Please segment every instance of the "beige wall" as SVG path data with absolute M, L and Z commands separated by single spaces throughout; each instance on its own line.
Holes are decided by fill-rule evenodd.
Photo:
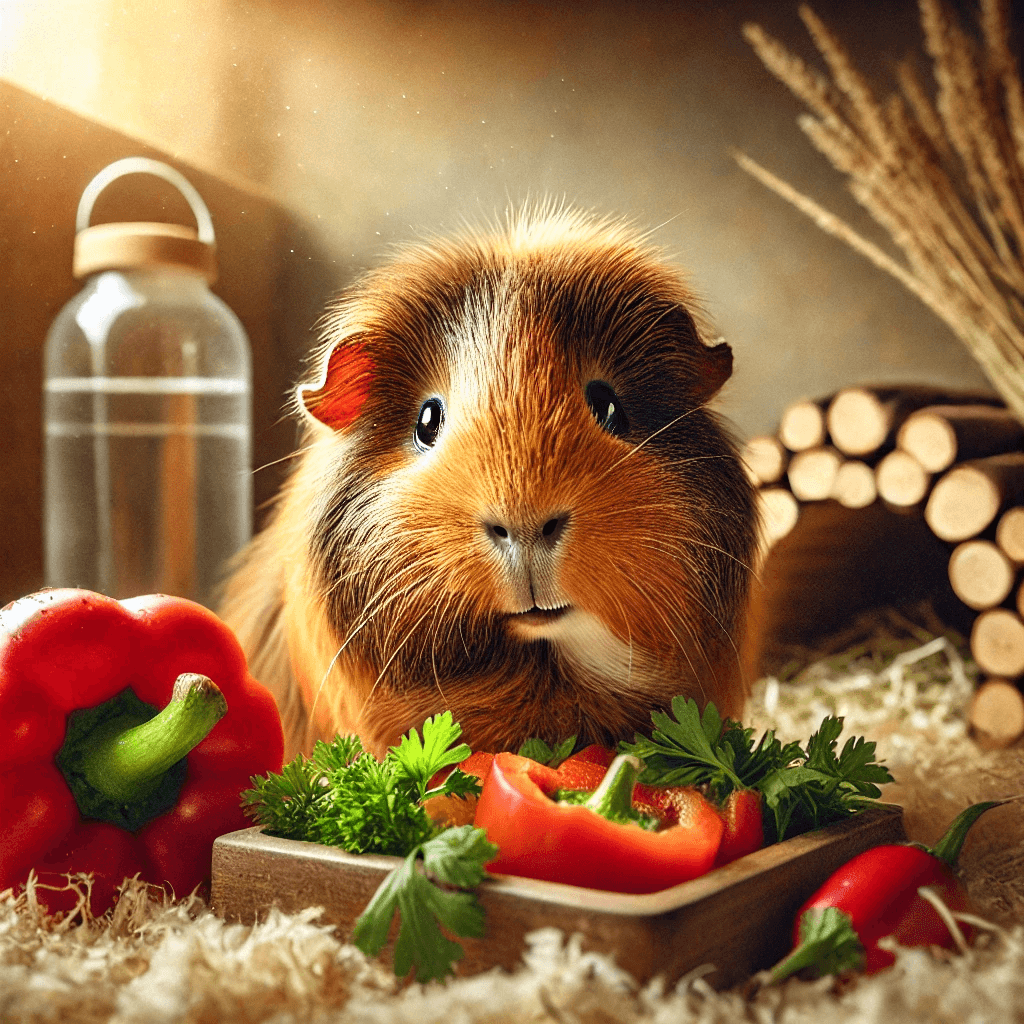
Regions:
M 771 429 L 785 401 L 864 379 L 910 379 L 978 384 L 981 375 L 943 325 L 888 279 L 808 223 L 735 167 L 728 150 L 740 147 L 843 212 L 860 216 L 834 175 L 794 126 L 797 104 L 764 70 L 739 35 L 742 22 L 752 18 L 809 54 L 793 0 L 656 3 L 362 0 L 0 0 L 0 77 L 281 204 L 309 226 L 309 233 L 277 253 L 295 283 L 290 315 L 308 327 L 329 290 L 380 258 L 390 242 L 499 214 L 509 201 L 552 195 L 589 208 L 633 216 L 682 259 L 736 354 L 737 371 L 724 406 L 744 434 Z M 885 90 L 891 62 L 919 44 L 913 0 L 817 4 Z

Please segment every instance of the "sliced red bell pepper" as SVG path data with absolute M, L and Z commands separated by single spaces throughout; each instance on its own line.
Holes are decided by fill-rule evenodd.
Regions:
M 121 602 L 84 590 L 50 590 L 31 595 L 0 609 L 0 873 L 0 890 L 24 882 L 33 868 L 45 884 L 61 885 L 66 872 L 94 872 L 92 911 L 97 914 L 110 905 L 119 882 L 134 873 L 155 884 L 168 883 L 182 896 L 209 877 L 212 840 L 222 833 L 247 826 L 239 797 L 254 775 L 280 771 L 283 751 L 282 725 L 271 694 L 248 674 L 243 653 L 234 635 L 212 612 L 190 601 L 155 594 Z M 52 909 L 66 909 L 74 903 L 74 894 L 42 890 L 39 897 Z M 180 682 L 174 702 L 176 681 L 187 672 L 208 679 Z
M 721 866 L 764 846 L 761 794 L 755 790 L 734 790 L 719 809 L 725 827 L 714 866 Z M 671 824 L 690 814 L 691 803 L 705 800 L 693 787 L 653 787 L 637 783 L 633 789 L 632 804 L 636 810 Z M 559 780 L 558 789 L 595 790 L 616 754 L 608 748 L 592 745 L 566 759 L 556 770 Z
M 464 773 L 476 776 L 482 785 L 490 771 L 495 755 L 489 752 L 475 752 L 457 766 Z M 431 786 L 440 785 L 451 769 L 444 769 L 431 780 Z
M 762 799 L 759 791 L 751 789 L 732 790 L 720 811 L 725 827 L 715 866 L 721 866 L 762 848 L 764 844 L 762 812 Z
M 488 870 L 619 892 L 641 893 L 657 891 L 704 874 L 713 864 L 723 832 L 722 820 L 713 807 L 701 798 L 693 800 L 678 823 L 661 831 L 649 831 L 637 824 L 611 820 L 587 806 L 554 802 L 548 795 L 562 788 L 558 771 L 511 753 L 497 753 L 476 808 L 475 824 L 484 829 L 500 851 Z M 597 789 L 592 800 L 630 807 L 636 770 L 631 775 L 609 771 L 604 782 L 612 787 L 610 793 Z
M 983 812 L 1005 801 L 994 801 L 972 805 L 958 816 L 933 851 L 913 844 L 889 844 L 868 849 L 839 868 L 801 907 L 794 926 L 794 950 L 772 970 L 771 979 L 775 983 L 805 968 L 820 974 L 859 968 L 870 975 L 895 963 L 895 954 L 878 946 L 879 939 L 892 936 L 901 946 L 938 946 L 953 949 L 956 940 L 934 906 L 917 891 L 926 886 L 933 888 L 952 911 L 968 910 L 967 893 L 952 871 L 969 829 Z

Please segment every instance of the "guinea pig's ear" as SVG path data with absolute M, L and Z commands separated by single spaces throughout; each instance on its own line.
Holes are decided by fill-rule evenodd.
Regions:
M 365 345 L 355 340 L 346 340 L 331 349 L 325 357 L 321 376 L 317 382 L 298 386 L 297 398 L 309 415 L 332 429 L 340 431 L 349 427 L 359 415 L 369 393 L 374 373 L 374 364 Z
M 702 346 L 699 355 L 695 383 L 695 396 L 698 402 L 702 403 L 711 399 L 731 376 L 733 361 L 731 347 L 721 339 L 713 346 Z

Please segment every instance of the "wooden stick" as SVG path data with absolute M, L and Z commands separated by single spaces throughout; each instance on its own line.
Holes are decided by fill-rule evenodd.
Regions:
M 876 482 L 879 495 L 886 501 L 898 507 L 908 508 L 919 504 L 927 495 L 931 480 L 931 476 L 914 456 L 903 450 L 895 449 L 883 458 L 878 464 L 875 471 Z
M 782 415 L 778 432 L 779 439 L 790 451 L 797 452 L 822 446 L 826 439 L 826 420 L 825 411 L 829 400 L 801 400 L 788 405 Z
M 1017 452 L 994 456 L 957 465 L 938 480 L 934 486 L 925 508 L 925 520 L 938 537 L 947 541 L 959 542 L 978 535 L 990 525 L 1004 506 L 1021 502 L 1024 497 L 1024 453 Z
M 744 465 L 752 481 L 756 484 L 770 484 L 777 483 L 785 473 L 788 461 L 788 453 L 780 440 L 773 436 L 756 436 L 747 440 L 744 446 L 742 457 Z
M 762 537 L 764 546 L 768 548 L 791 532 L 797 522 L 800 512 L 799 503 L 790 491 L 781 487 L 773 487 L 760 490 L 758 494 L 762 517 Z
M 856 456 L 869 455 L 883 446 L 892 434 L 913 411 L 930 405 L 943 404 L 1000 404 L 997 397 L 986 392 L 970 391 L 954 391 L 921 385 L 898 387 L 856 387 L 844 388 L 836 394 L 829 406 L 827 416 L 827 427 L 833 444 L 845 454 Z
M 972 734 L 982 749 L 1001 749 L 1011 746 L 1024 735 L 1024 698 L 1019 689 L 1006 679 L 992 678 L 981 685 L 973 697 L 968 717 Z
M 1006 678 L 1014 679 L 1024 674 L 1024 622 L 1018 614 L 1005 608 L 995 608 L 981 612 L 975 620 L 970 639 L 971 651 L 979 667 L 988 674 Z
M 950 582 L 956 595 L 969 607 L 979 611 L 998 606 L 1007 598 L 1013 589 L 1016 573 L 1014 565 L 997 545 L 987 540 L 972 540 L 960 544 L 951 554 L 948 569 Z
M 1024 506 L 1015 506 L 1005 511 L 997 524 L 995 536 L 996 542 L 1011 561 L 1018 566 L 1024 565 Z
M 913 455 L 922 466 L 931 473 L 942 472 L 956 462 L 1018 449 L 1024 441 L 1024 427 L 1008 410 L 984 405 L 952 406 L 944 405 L 924 408 L 910 415 L 900 428 L 896 438 L 897 447 Z
M 791 460 L 788 472 L 789 485 L 794 495 L 801 501 L 812 501 L 823 500 L 830 497 L 838 470 L 843 460 L 841 455 L 832 447 L 819 447 L 796 453 Z
M 875 501 L 878 493 L 874 471 L 865 463 L 859 460 L 847 460 L 840 465 L 834 481 L 831 496 L 846 508 L 855 509 L 867 507 Z

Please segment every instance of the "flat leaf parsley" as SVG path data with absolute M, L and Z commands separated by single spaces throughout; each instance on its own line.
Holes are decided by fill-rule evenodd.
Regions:
M 852 815 L 882 795 L 877 785 L 893 780 L 886 767 L 874 761 L 876 743 L 851 737 L 838 754 L 836 750 L 844 719 L 828 716 L 804 748 L 799 742 L 781 743 L 770 729 L 754 744 L 753 730 L 729 719 L 722 721 L 714 705 L 709 702 L 702 716 L 695 701 L 681 696 L 672 700 L 672 717 L 662 712 L 652 712 L 653 731 L 650 738 L 637 734 L 634 743 L 620 743 L 620 751 L 638 756 L 646 765 L 638 781 L 655 786 L 704 786 L 721 802 L 733 789 L 753 788 L 761 792 L 773 818 L 765 822 L 767 843 L 780 840 Z
M 518 751 L 519 756 L 527 757 L 541 764 L 556 768 L 574 752 L 577 738 L 575 734 L 564 740 L 553 748 L 543 740 L 535 737 L 525 741 Z

